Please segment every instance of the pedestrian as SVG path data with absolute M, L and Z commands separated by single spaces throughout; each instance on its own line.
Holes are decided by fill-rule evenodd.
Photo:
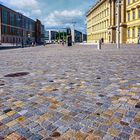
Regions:
M 62 40 L 62 44 L 64 47 L 64 40 Z
M 101 38 L 101 42 L 103 45 L 104 41 L 104 38 Z
M 24 43 L 22 39 L 22 48 L 24 48 Z
M 140 34 L 138 34 L 138 44 L 140 44 Z
M 44 40 L 43 45 L 45 46 L 46 45 Z
M 34 42 L 32 42 L 32 47 L 34 47 Z
M 36 46 L 36 40 L 34 43 L 34 46 Z

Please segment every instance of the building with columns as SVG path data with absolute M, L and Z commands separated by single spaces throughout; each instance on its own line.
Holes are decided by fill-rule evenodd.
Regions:
M 117 10 L 117 0 L 100 0 L 91 8 L 87 14 L 87 41 L 90 42 L 96 42 L 101 39 L 103 39 L 105 43 L 116 43 L 117 25 L 118 16 L 117 15 L 118 11 Z M 123 43 L 137 43 L 138 39 L 138 34 L 140 34 L 140 0 L 121 0 L 120 13 L 120 42 Z

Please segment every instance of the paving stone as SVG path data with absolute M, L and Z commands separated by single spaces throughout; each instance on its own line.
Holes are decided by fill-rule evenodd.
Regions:
M 32 132 L 36 134 L 36 133 L 40 133 L 38 132 L 44 129 L 42 127 L 38 125 L 39 126 L 37 126 L 31 130 Z
M 73 130 L 78 131 L 83 127 L 78 123 L 74 124 L 71 126 L 72 131 Z
M 70 48 L 66 47 L 60 47 L 60 45 L 54 45 L 58 47 L 46 46 L 48 47 L 36 47 L 32 48 L 8 50 L 0 52 L 0 88 L 0 137 L 4 137 L 7 140 L 6 137 L 13 139 L 14 135 L 20 140 L 31 139 L 35 140 L 42 139 L 51 139 L 50 136 L 55 136 L 58 131 L 61 135 L 58 140 L 68 139 L 72 140 L 76 140 L 79 138 L 85 140 L 87 136 L 89 139 L 118 140 L 137 139 L 139 138 L 140 124 L 140 109 L 139 104 L 140 94 L 140 81 L 139 83 L 140 75 L 139 69 L 140 51 L 139 47 L 122 47 L 118 50 L 111 43 L 109 46 L 105 44 L 101 52 L 97 51 L 93 44 L 93 47 L 88 46 L 84 47 L 76 45 Z
M 32 134 L 28 129 L 24 128 L 19 128 L 21 129 L 16 130 L 22 137 L 29 138 L 33 135 Z
M 13 140 L 17 140 L 21 139 L 21 136 L 20 135 L 16 133 L 13 133 L 9 135 L 8 134 L 7 139 Z
M 135 135 L 140 137 L 140 130 L 139 129 L 135 129 L 133 133 Z
M 106 134 L 103 138 L 102 140 L 113 140 L 114 138 L 114 137 L 108 134 Z
M 47 131 L 52 132 L 56 130 L 57 128 L 57 127 L 51 124 L 47 126 L 46 129 Z
M 36 135 L 32 135 L 30 138 L 30 140 L 41 140 L 43 137 L 37 134 Z
M 126 140 L 129 140 L 130 136 L 131 135 L 127 133 L 121 132 L 118 137 L 122 138 Z
M 57 129 L 59 133 L 60 132 L 62 134 L 66 132 L 66 130 L 67 132 L 69 128 L 65 126 L 62 126 Z

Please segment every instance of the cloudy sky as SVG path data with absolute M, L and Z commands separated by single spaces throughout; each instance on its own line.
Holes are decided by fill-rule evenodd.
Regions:
M 72 22 L 76 22 L 75 27 L 77 29 L 85 32 L 86 28 L 85 30 L 86 24 L 85 15 L 89 8 L 94 4 L 96 0 L 0 0 L 2 3 L 10 8 L 14 9 L 19 12 L 23 13 L 23 14 L 32 18 L 35 19 L 37 18 L 40 19 L 45 26 L 46 28 L 61 27 L 65 27 L 72 26 Z

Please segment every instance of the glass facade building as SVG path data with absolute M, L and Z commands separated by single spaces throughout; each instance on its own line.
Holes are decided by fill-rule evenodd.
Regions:
M 25 44 L 30 41 L 30 42 L 34 42 L 38 39 L 35 38 L 39 36 L 36 36 L 36 21 L 33 20 L 25 16 L 20 13 L 14 11 L 0 4 L 0 36 L 0 42 L 3 43 L 19 43 L 24 42 Z M 40 26 L 43 26 L 41 23 Z

